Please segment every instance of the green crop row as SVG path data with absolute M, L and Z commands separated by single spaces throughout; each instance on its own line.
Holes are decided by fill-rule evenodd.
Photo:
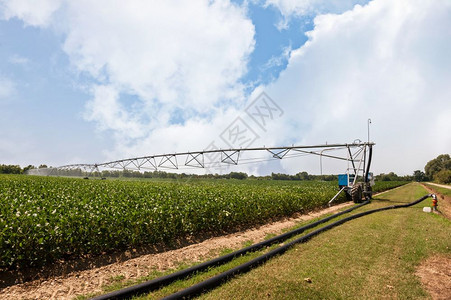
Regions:
M 133 181 L 87 180 L 68 178 L 15 176 L 0 175 L 0 269 L 30 266 L 39 266 L 59 259 L 89 254 L 94 254 L 146 244 L 152 244 L 161 242 L 170 243 L 178 238 L 203 232 L 216 232 L 242 225 L 246 226 L 262 223 L 274 218 L 289 215 L 296 212 L 309 210 L 323 205 L 337 193 L 337 182 L 313 182 L 267 181 L 247 180 L 243 181 L 227 180 L 193 180 L 188 182 L 172 181 Z
M 372 188 L 373 192 L 377 193 L 404 185 L 409 182 L 403 181 L 376 181 L 376 183 Z
M 34 177 L 3 175 L 0 179 L 0 268 L 8 268 L 20 266 L 38 266 L 64 257 L 98 253 L 145 244 L 162 242 L 169 243 L 178 237 L 209 231 L 219 231 L 239 225 L 250 225 L 264 222 L 272 218 L 289 215 L 297 211 L 308 210 L 325 204 L 336 192 L 335 183 L 317 182 L 272 182 L 248 181 L 242 182 L 226 180 L 179 182 L 164 182 L 89 180 L 66 178 Z

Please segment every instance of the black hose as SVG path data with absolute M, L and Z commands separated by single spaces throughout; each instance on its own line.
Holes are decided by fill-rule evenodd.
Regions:
M 197 272 L 203 271 L 213 266 L 216 266 L 227 263 L 237 257 L 256 250 L 266 247 L 275 243 L 281 242 L 291 237 L 299 234 L 307 230 L 315 227 L 341 215 L 352 211 L 360 207 L 369 203 L 369 201 L 365 201 L 365 202 L 338 213 L 332 215 L 312 223 L 261 242 L 244 248 L 189 268 L 164 276 L 133 286 L 116 291 L 93 298 L 92 300 L 121 299 L 127 299 L 138 295 L 156 290 L 173 282 L 187 277 Z
M 282 246 L 268 252 L 243 264 L 215 276 L 197 284 L 168 296 L 162 299 L 173 299 L 190 298 L 218 286 L 231 277 L 239 273 L 243 273 L 275 256 L 285 252 L 294 245 L 298 243 L 303 243 L 322 232 L 326 231 L 334 227 L 354 219 L 377 212 L 392 209 L 412 206 L 428 198 L 432 194 L 429 194 L 413 202 L 400 205 L 394 205 L 371 210 L 353 215 L 337 221 L 309 233 Z
M 372 157 L 372 145 L 369 145 L 369 152 L 368 159 L 368 163 L 365 175 L 364 182 L 367 183 L 368 183 L 369 179 L 368 176 L 370 168 Z

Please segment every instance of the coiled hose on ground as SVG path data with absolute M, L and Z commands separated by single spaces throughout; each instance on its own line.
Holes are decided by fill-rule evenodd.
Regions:
M 230 261 L 239 256 L 288 239 L 305 231 L 358 208 L 369 203 L 369 200 L 338 213 L 291 231 L 231 253 L 203 263 L 181 271 L 136 285 L 93 298 L 93 300 L 118 299 L 126 299 L 156 290 L 177 280 L 185 278 L 197 272 L 205 270 L 210 267 L 220 265 Z M 354 219 L 377 212 L 392 209 L 407 207 L 414 205 L 422 201 L 431 196 L 431 193 L 417 200 L 410 203 L 398 205 L 394 205 L 362 212 L 342 219 L 313 231 L 286 244 L 270 251 L 245 263 L 231 269 L 206 280 L 180 291 L 166 297 L 163 299 L 171 299 L 190 298 L 218 286 L 228 279 L 240 273 L 243 273 L 275 256 L 285 252 L 294 245 L 298 243 L 303 243 L 320 233 Z

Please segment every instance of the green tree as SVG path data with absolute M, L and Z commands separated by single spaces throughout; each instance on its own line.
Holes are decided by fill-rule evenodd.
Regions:
M 449 184 L 451 183 L 451 170 L 442 170 L 438 172 L 437 172 L 434 177 L 434 180 L 438 182 L 438 183 Z
M 393 172 L 391 172 L 387 174 L 383 173 L 380 174 L 375 177 L 375 180 L 380 181 L 396 181 L 400 180 L 399 176 Z
M 451 170 L 451 158 L 449 154 L 441 154 L 436 158 L 432 160 L 427 163 L 424 169 L 425 169 L 426 176 L 431 179 L 435 179 L 434 176 L 439 172 L 443 170 Z
M 302 172 L 298 172 L 300 173 L 296 174 L 299 178 L 301 180 L 310 180 L 310 177 L 308 173 L 304 171 Z
M 238 179 L 243 180 L 241 179 L 245 179 L 249 176 L 245 173 L 241 172 L 232 172 L 228 175 L 230 175 L 230 178 L 234 179 Z
M 2 164 L 1 166 L 0 164 L 0 174 L 20 174 L 22 173 L 22 169 L 17 165 L 6 165 Z
M 415 170 L 413 176 L 415 181 L 419 182 L 424 181 L 426 181 L 426 176 L 424 172 L 420 170 Z
M 29 165 L 23 169 L 23 171 L 24 173 L 29 170 L 32 169 L 36 169 L 36 167 L 32 165 Z

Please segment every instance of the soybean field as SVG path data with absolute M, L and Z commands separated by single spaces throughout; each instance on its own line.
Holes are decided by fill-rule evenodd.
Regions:
M 89 254 L 94 255 L 141 245 L 160 243 L 170 244 L 180 237 L 193 236 L 205 232 L 219 232 L 239 227 L 260 224 L 298 212 L 305 212 L 325 205 L 337 192 L 337 182 L 302 181 L 236 180 L 144 181 L 100 180 L 86 180 L 75 178 L 68 178 L 8 175 L 0 175 L 0 266 L 2 270 L 34 266 L 41 266 L 57 260 L 71 258 Z M 404 184 L 405 182 L 388 182 L 378 182 L 372 189 L 376 192 Z M 345 196 L 341 195 L 337 202 L 345 202 Z

